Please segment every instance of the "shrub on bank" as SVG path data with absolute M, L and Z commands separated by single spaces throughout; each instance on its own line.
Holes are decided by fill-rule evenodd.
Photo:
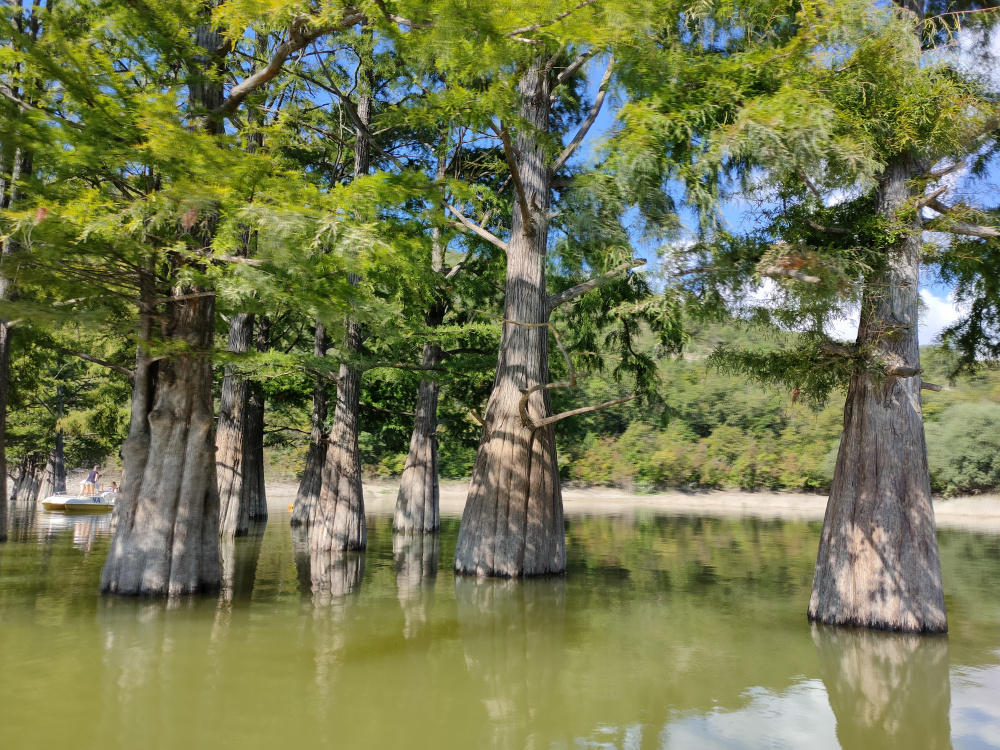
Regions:
M 988 402 L 958 404 L 944 412 L 939 420 L 926 425 L 928 456 L 933 489 L 948 496 L 993 492 L 1000 488 L 1000 405 Z

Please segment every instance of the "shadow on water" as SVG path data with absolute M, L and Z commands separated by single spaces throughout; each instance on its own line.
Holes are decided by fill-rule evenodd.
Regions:
M 918 748 L 933 750 L 952 747 L 950 722 L 951 694 L 949 671 L 949 645 L 947 636 L 923 636 L 812 625 L 812 635 L 819 657 L 820 672 L 836 722 L 837 738 L 843 748 Z
M 433 605 L 435 584 L 439 559 L 440 539 L 438 534 L 420 534 L 412 535 L 398 534 L 393 536 L 393 551 L 396 580 L 397 596 L 405 618 L 403 635 L 407 639 L 415 638 L 425 629 L 429 620 L 429 608 Z
M 476 578 L 455 576 L 455 590 L 462 647 L 473 690 L 487 714 L 486 733 L 478 745 L 497 748 L 547 746 L 546 742 L 534 739 L 531 717 L 542 706 L 546 712 L 561 713 L 558 699 L 561 657 L 564 652 L 564 627 L 567 580 L 563 577 L 517 580 Z

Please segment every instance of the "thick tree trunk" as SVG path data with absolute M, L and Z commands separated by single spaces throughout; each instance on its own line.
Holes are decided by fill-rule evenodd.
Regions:
M 917 216 L 902 239 L 888 250 L 884 264 L 867 279 L 858 336 L 858 348 L 886 364 L 885 376 L 860 368 L 851 377 L 844 413 L 844 429 L 822 533 L 808 613 L 810 619 L 830 624 L 913 632 L 946 632 L 947 626 L 920 401 L 921 386 L 918 335 L 920 224 Z M 878 215 L 896 223 L 911 196 L 910 180 L 918 168 L 907 158 L 891 162 L 882 176 L 877 199 Z
M 310 550 L 312 559 L 325 558 L 328 551 L 364 550 L 367 543 L 359 445 L 359 420 L 361 371 L 344 363 L 339 369 L 336 404 L 323 473 L 320 496 L 311 513 Z M 354 176 L 358 177 L 368 173 L 370 165 L 370 145 L 367 134 L 359 128 L 356 132 Z M 343 351 L 349 356 L 360 352 L 362 341 L 361 326 L 348 318 Z M 364 93 L 359 99 L 357 114 L 362 124 L 367 128 L 371 120 L 371 97 Z M 351 273 L 349 280 L 352 285 L 357 285 L 361 280 Z
M 463 515 L 456 551 L 455 570 L 464 574 L 512 577 L 562 573 L 565 569 L 565 542 L 562 500 L 552 425 L 534 430 L 522 420 L 519 407 L 522 389 L 548 383 L 548 327 L 549 313 L 545 281 L 546 243 L 551 176 L 545 163 L 545 150 L 530 130 L 524 129 L 517 140 L 521 179 L 530 216 L 525 216 L 519 202 L 515 202 L 511 236 L 508 246 L 505 313 L 494 387 L 487 407 L 481 443 L 474 464 L 468 500 Z M 549 129 L 549 82 L 540 64 L 529 70 L 520 83 L 521 115 L 542 134 Z M 537 391 L 528 401 L 528 414 L 535 421 L 551 415 L 549 392 Z
M 222 388 L 216 437 L 216 466 L 218 474 L 220 502 L 220 533 L 225 536 L 245 536 L 248 532 L 252 521 L 265 520 L 267 516 L 263 484 L 263 394 L 261 388 L 241 375 L 234 366 L 227 366 Z M 248 352 L 253 338 L 254 315 L 240 313 L 233 316 L 230 326 L 228 346 L 230 352 L 240 354 Z
M 328 436 L 325 429 L 328 407 L 327 380 L 317 375 L 314 386 L 312 408 L 310 441 L 304 469 L 294 503 L 291 519 L 291 526 L 305 526 L 309 524 L 322 487 L 322 474 L 326 459 Z M 324 326 L 317 320 L 315 329 L 314 356 L 318 358 L 326 355 L 327 344 Z
M 422 379 L 419 386 L 415 421 L 409 450 L 400 483 L 395 510 L 393 526 L 394 532 L 405 534 L 433 533 L 440 531 L 437 432 L 437 415 L 439 384 L 434 380 Z M 422 366 L 433 367 L 440 363 L 442 356 L 440 346 L 425 343 L 423 350 Z
M 164 338 L 183 352 L 152 362 L 148 351 L 153 295 L 150 281 L 143 281 L 141 329 L 135 372 L 129 436 L 122 449 L 126 474 L 115 509 L 114 533 L 102 577 L 101 591 L 123 595 L 178 595 L 218 589 L 220 583 L 219 500 L 214 451 L 211 347 L 213 342 L 214 298 L 208 295 L 168 302 L 163 325 Z
M 919 637 L 914 635 L 840 629 L 813 625 L 812 634 L 817 648 L 821 676 L 836 720 L 836 731 L 840 746 L 846 748 L 925 748 L 932 750 L 951 748 L 949 656 L 948 639 Z

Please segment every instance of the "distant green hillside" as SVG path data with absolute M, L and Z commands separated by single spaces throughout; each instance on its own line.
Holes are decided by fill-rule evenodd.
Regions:
M 660 406 L 630 404 L 565 420 L 557 426 L 563 480 L 590 486 L 611 486 L 643 492 L 665 489 L 739 488 L 745 490 L 826 491 L 831 480 L 842 423 L 843 394 L 836 391 L 825 405 L 810 405 L 786 390 L 764 388 L 718 372 L 707 364 L 707 355 L 719 345 L 781 348 L 792 343 L 794 336 L 765 341 L 741 329 L 707 325 L 696 332 L 682 359 L 668 359 L 661 362 Z M 925 380 L 944 385 L 942 392 L 922 392 L 929 458 L 935 491 L 947 495 L 1000 491 L 1000 372 L 994 370 L 948 382 L 949 355 L 937 347 L 926 347 L 921 351 Z M 459 479 L 468 475 L 476 448 L 466 429 L 460 434 L 443 427 L 440 436 L 442 476 Z M 363 435 L 364 460 L 369 475 L 387 478 L 400 473 L 406 453 L 389 450 L 376 434 Z M 577 393 L 555 393 L 557 410 L 606 401 L 624 393 L 608 376 L 589 377 Z

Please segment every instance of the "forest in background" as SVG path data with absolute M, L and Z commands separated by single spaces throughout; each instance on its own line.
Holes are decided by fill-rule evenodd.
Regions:
M 561 479 L 579 486 L 614 487 L 637 492 L 719 489 L 828 492 L 843 422 L 843 393 L 835 390 L 826 401 L 812 401 L 789 390 L 749 383 L 741 375 L 727 374 L 712 362 L 710 355 L 720 347 L 779 350 L 794 346 L 796 335 L 768 336 L 734 323 L 695 324 L 682 356 L 661 359 L 655 400 L 582 415 L 559 426 L 557 433 Z M 114 473 L 121 467 L 117 452 L 128 433 L 128 381 L 122 374 L 72 355 L 73 334 L 64 329 L 58 340 L 53 334 L 18 337 L 11 361 L 14 385 L 8 427 L 8 457 L 15 474 L 28 458 L 43 464 L 56 439 L 64 440 L 67 469 L 82 468 L 100 463 Z M 944 385 L 940 392 L 924 392 L 923 402 L 932 488 L 943 496 L 1000 492 L 1000 371 L 990 366 L 971 373 L 955 373 L 956 356 L 937 344 L 921 349 L 921 360 L 928 380 Z M 395 481 L 402 473 L 409 441 L 418 374 L 402 373 L 391 379 L 366 382 L 362 398 L 360 448 L 366 478 Z M 308 449 L 313 379 L 285 376 L 264 380 L 266 397 L 265 463 L 268 480 L 299 481 Z M 479 439 L 479 426 L 469 414 L 470 403 L 477 411 L 488 394 L 492 374 L 487 369 L 478 380 L 456 379 L 442 387 L 440 409 L 447 422 L 439 428 L 439 469 L 442 479 L 468 480 Z M 584 381 L 578 392 L 560 394 L 555 405 L 562 410 L 614 398 L 623 392 L 611 377 L 598 374 Z M 75 341 L 93 347 L 93 341 L 78 330 Z M 216 368 L 216 399 L 222 388 L 222 368 Z M 303 336 L 288 332 L 288 341 L 301 346 Z

